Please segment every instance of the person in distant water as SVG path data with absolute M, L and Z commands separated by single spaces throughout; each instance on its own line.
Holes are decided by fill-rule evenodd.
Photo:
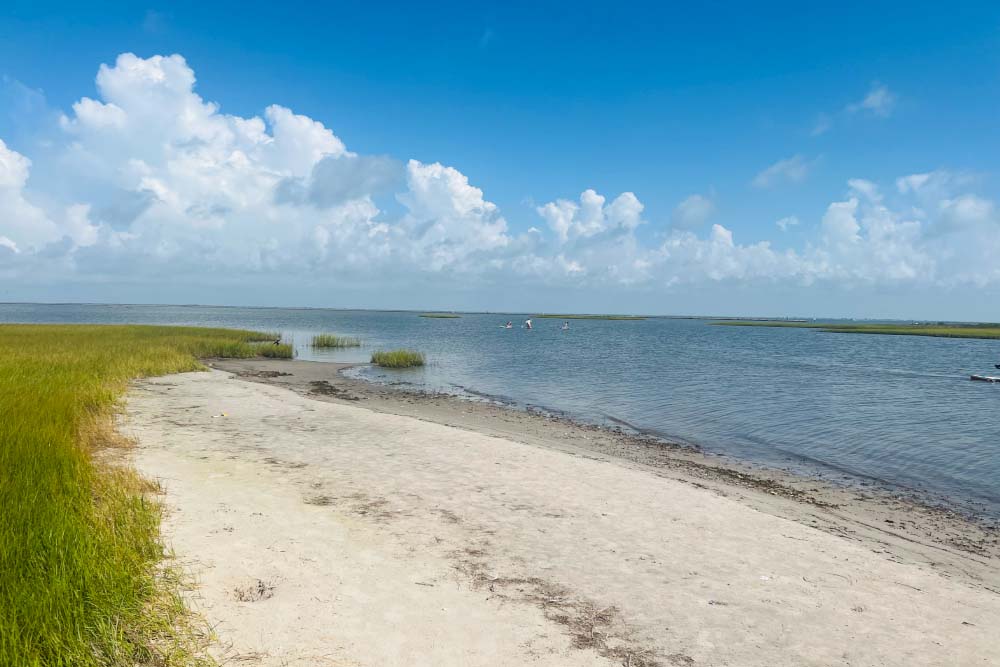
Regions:
M 505 328 L 510 329 L 512 328 L 512 321 L 507 321 Z
M 562 326 L 561 329 L 564 331 L 569 329 L 569 322 L 567 321 L 565 321 Z
M 527 319 L 525 322 L 525 328 L 528 329 L 532 329 L 532 326 L 531 319 Z

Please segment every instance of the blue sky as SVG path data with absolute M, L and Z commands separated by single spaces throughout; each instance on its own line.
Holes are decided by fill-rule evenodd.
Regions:
M 0 11 L 0 141 L 32 163 L 20 197 L 61 229 L 73 203 L 89 204 L 90 241 L 74 243 L 90 254 L 105 241 L 97 214 L 103 202 L 86 200 L 86 189 L 52 185 L 73 179 L 58 152 L 78 141 L 55 127 L 83 96 L 105 101 L 94 83 L 99 64 L 114 65 L 120 53 L 144 58 L 180 54 L 197 79 L 193 92 L 228 116 L 252 119 L 274 103 L 325 125 L 352 153 L 454 168 L 494 206 L 505 223 L 505 239 L 440 263 L 440 247 L 458 245 L 447 229 L 469 230 L 468 221 L 442 222 L 437 249 L 414 259 L 414 271 L 383 271 L 352 280 L 336 298 L 323 289 L 327 264 L 313 263 L 293 303 L 336 306 L 361 305 L 486 308 L 499 301 L 518 307 L 503 271 L 516 274 L 524 309 L 571 303 L 574 309 L 605 310 L 612 306 L 655 312 L 730 312 L 742 306 L 780 314 L 989 318 L 982 299 L 996 295 L 1000 277 L 954 277 L 963 252 L 1000 232 L 992 207 L 1000 130 L 997 121 L 1000 7 L 992 3 L 909 3 L 842 3 L 834 7 L 802 7 L 800 3 L 604 4 L 506 3 L 491 5 L 330 3 L 320 8 L 250 3 L 93 4 L 13 2 Z M 83 261 L 45 263 L 44 244 L 57 237 L 19 241 L 0 230 L 18 251 L 0 298 L 171 301 L 199 300 L 193 286 L 243 272 L 205 260 L 193 271 L 164 258 L 164 272 L 173 267 L 177 290 L 124 262 L 118 273 L 88 269 Z M 860 241 L 879 242 L 876 218 L 890 210 L 894 225 L 922 224 L 919 243 L 895 227 L 892 247 L 812 257 L 808 266 L 767 271 L 774 259 L 733 259 L 756 262 L 751 269 L 689 264 L 709 252 L 700 246 L 684 246 L 685 267 L 664 256 L 660 243 L 679 232 L 710 240 L 716 225 L 731 233 L 738 248 L 766 241 L 774 254 L 790 251 L 803 258 L 829 240 L 831 205 L 855 199 Z M 560 199 L 576 202 L 590 188 L 611 201 L 629 192 L 642 204 L 641 224 L 619 224 L 609 215 L 598 231 L 580 226 L 574 247 L 544 238 L 540 245 L 517 245 L 519 236 L 554 236 L 552 222 L 537 210 Z M 420 215 L 389 187 L 366 194 L 379 210 L 373 220 L 403 226 Z M 936 173 L 935 201 L 905 199 L 896 179 Z M 260 280 L 259 298 L 270 303 L 288 297 L 258 265 L 234 282 Z M 536 274 L 513 261 L 515 254 L 567 267 L 560 276 Z M 210 294 L 215 302 L 247 301 L 241 292 L 220 286 Z M 624 234 L 655 258 L 624 250 L 608 255 Z M 876 199 L 847 184 L 853 178 L 879 187 Z M 420 205 L 425 220 L 411 228 L 423 230 L 441 210 Z M 229 202 L 213 206 L 235 212 L 225 224 L 236 230 L 239 209 Z M 116 181 L 114 198 L 141 186 Z M 943 223 L 972 209 L 974 222 Z M 899 262 L 899 270 L 885 271 L 873 264 Z M 499 266 L 491 276 L 468 267 Z M 957 228 L 944 244 L 938 230 Z M 35 279 L 16 281 L 30 268 Z M 910 256 L 898 249 L 904 235 Z M 346 240 L 337 253 L 353 251 Z

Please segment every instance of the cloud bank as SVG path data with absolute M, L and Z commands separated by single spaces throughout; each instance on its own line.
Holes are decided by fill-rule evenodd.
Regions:
M 574 199 L 556 198 L 524 214 L 537 217 L 528 232 L 516 233 L 495 203 L 454 166 L 352 152 L 326 125 L 276 104 L 249 118 L 226 114 L 195 92 L 195 73 L 180 55 L 144 58 L 122 53 L 113 65 L 99 67 L 96 98 L 82 97 L 58 121 L 37 157 L 18 153 L 0 138 L 0 277 L 7 284 L 30 280 L 163 282 L 180 275 L 255 279 L 308 277 L 311 282 L 450 281 L 474 285 L 505 281 L 575 288 L 642 285 L 653 288 L 720 282 L 945 285 L 1000 284 L 1000 217 L 993 202 L 968 191 L 969 179 L 945 172 L 903 175 L 884 193 L 876 183 L 854 178 L 818 221 L 789 217 L 777 222 L 782 230 L 797 224 L 805 245 L 778 250 L 768 240 L 742 244 L 726 226 L 708 223 L 716 208 L 712 198 L 694 194 L 678 204 L 671 221 L 647 221 L 641 201 L 632 191 L 609 197 L 589 188 Z M 797 155 L 766 168 L 751 181 L 760 188 L 805 179 L 811 163 Z M 875 87 L 857 108 L 880 114 L 892 107 L 887 92 Z

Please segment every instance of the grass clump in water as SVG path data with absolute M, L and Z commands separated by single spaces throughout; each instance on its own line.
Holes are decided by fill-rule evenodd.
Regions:
M 260 347 L 255 332 L 187 327 L 67 325 L 0 325 L 0 654 L 0 664 L 40 667 L 201 664 L 192 636 L 178 629 L 187 619 L 172 572 L 163 569 L 164 550 L 159 538 L 160 505 L 148 496 L 155 486 L 130 468 L 94 456 L 95 451 L 128 443 L 114 430 L 113 419 L 130 379 L 204 369 L 198 358 L 213 356 L 254 356 Z
M 444 319 L 451 319 L 460 318 L 462 315 L 451 313 L 426 313 L 418 315 L 423 318 Z
M 294 351 L 291 344 L 286 344 L 262 343 L 255 346 L 254 350 L 256 356 L 272 358 L 291 359 L 294 355 Z
M 336 348 L 361 347 L 361 341 L 358 337 L 343 336 L 331 334 L 321 334 L 313 337 L 312 344 L 314 347 L 325 348 Z
M 400 349 L 402 350 L 384 351 L 377 351 L 372 354 L 371 359 L 371 363 L 386 368 L 406 368 L 423 366 L 426 362 L 423 353 L 411 350 Z

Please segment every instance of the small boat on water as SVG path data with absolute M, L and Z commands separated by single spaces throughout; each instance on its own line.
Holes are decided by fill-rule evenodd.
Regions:
M 973 374 L 970 377 L 971 380 L 995 383 L 1000 382 L 1000 376 L 993 376 Z

